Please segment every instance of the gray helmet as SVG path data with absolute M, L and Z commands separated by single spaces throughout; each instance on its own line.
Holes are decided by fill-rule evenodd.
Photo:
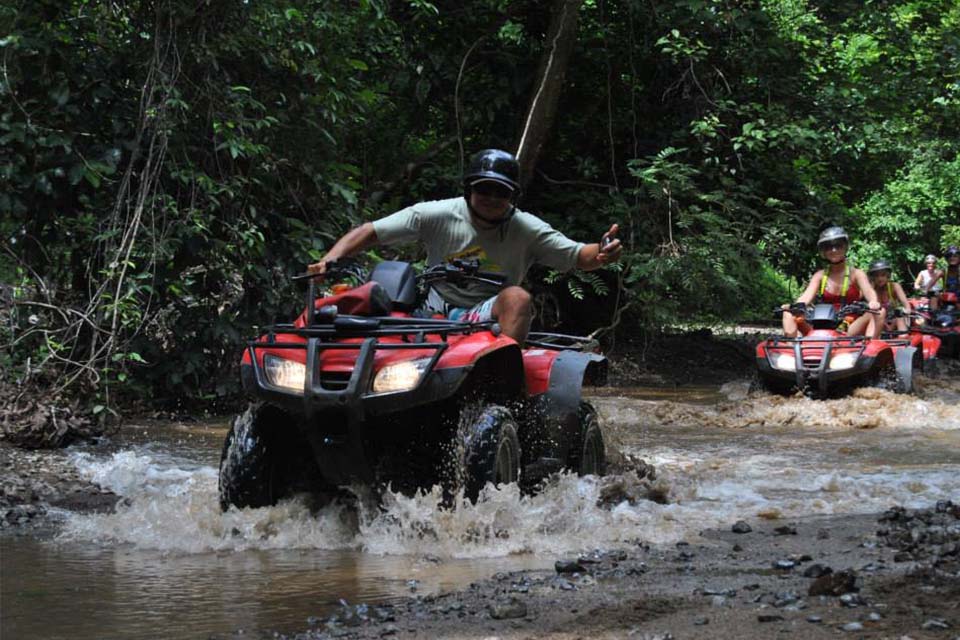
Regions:
M 892 267 L 889 262 L 883 259 L 879 259 L 871 263 L 868 268 L 868 274 L 872 275 L 883 271 L 892 272 Z
M 931 262 L 935 263 L 937 262 L 937 258 L 936 256 L 932 254 L 928 254 L 924 259 L 924 263 L 928 263 Z
M 822 245 L 834 242 L 841 240 L 849 246 L 849 237 L 843 228 L 839 226 L 831 226 L 822 231 L 817 242 L 818 248 L 822 248 Z

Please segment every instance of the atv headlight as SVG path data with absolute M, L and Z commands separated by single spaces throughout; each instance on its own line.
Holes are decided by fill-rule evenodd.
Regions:
M 830 360 L 828 370 L 843 370 L 853 368 L 856 363 L 857 358 L 857 354 L 852 352 L 845 352 L 833 356 Z
M 301 394 L 304 392 L 306 366 L 301 363 L 281 358 L 267 353 L 264 357 L 264 367 L 266 378 L 270 385 Z
M 415 387 L 432 359 L 431 356 L 417 359 L 402 361 L 384 366 L 377 373 L 373 382 L 373 393 L 385 393 L 410 390 Z
M 796 371 L 796 359 L 794 355 L 786 353 L 775 353 L 770 355 L 770 362 L 772 367 L 784 371 Z

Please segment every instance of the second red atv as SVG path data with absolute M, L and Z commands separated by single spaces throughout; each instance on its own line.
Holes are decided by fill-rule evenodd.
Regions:
M 531 332 L 525 346 L 502 334 L 496 322 L 458 322 L 439 317 L 421 317 L 418 311 L 425 288 L 438 279 L 456 282 L 471 280 L 502 285 L 501 275 L 479 271 L 475 262 L 460 261 L 435 267 L 418 276 L 408 263 L 389 261 L 378 264 L 364 283 L 315 301 L 313 279 L 309 283 L 306 310 L 293 324 L 276 325 L 248 345 L 242 355 L 241 376 L 244 389 L 254 402 L 233 424 L 224 443 L 219 472 L 219 493 L 221 509 L 268 506 L 298 491 L 332 497 L 340 487 L 360 484 L 410 492 L 440 484 L 448 496 L 463 495 L 474 501 L 485 484 L 518 482 L 529 491 L 552 472 L 568 469 L 583 475 L 605 473 L 605 445 L 596 410 L 580 396 L 583 385 L 605 383 L 607 362 L 588 338 Z
M 772 392 L 786 394 L 799 390 L 817 397 L 833 397 L 845 394 L 855 387 L 877 384 L 885 378 L 892 380 L 896 391 L 906 393 L 912 392 L 913 371 L 921 369 L 922 353 L 907 340 L 889 341 L 858 336 L 848 336 L 837 329 L 840 319 L 847 315 L 863 313 L 866 309 L 862 303 L 855 303 L 838 310 L 831 304 L 818 304 L 810 307 L 800 304 L 788 312 L 804 314 L 807 322 L 812 328 L 809 334 L 798 338 L 771 337 L 756 346 L 756 361 L 761 384 Z

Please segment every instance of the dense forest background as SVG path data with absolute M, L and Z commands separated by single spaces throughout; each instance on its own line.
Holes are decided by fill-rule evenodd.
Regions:
M 156 401 L 229 399 L 237 390 L 236 362 L 244 340 L 259 326 L 293 315 L 301 296 L 290 280 L 346 230 L 417 200 L 459 194 L 463 162 L 477 148 L 516 148 L 531 129 L 537 143 L 528 161 L 523 206 L 575 238 L 595 242 L 612 222 L 620 222 L 627 251 L 619 269 L 583 274 L 531 273 L 542 323 L 615 336 L 683 324 L 763 318 L 817 268 L 815 237 L 825 223 L 843 223 L 852 234 L 855 264 L 884 256 L 894 262 L 898 279 L 911 282 L 924 255 L 960 241 L 960 7 L 956 0 L 346 0 L 2 0 L 0 15 L 0 383 L 79 395 L 98 412 L 131 395 Z M 382 250 L 366 259 L 395 255 Z

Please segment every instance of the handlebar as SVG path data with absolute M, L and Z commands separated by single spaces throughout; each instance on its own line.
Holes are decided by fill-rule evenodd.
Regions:
M 774 316 L 781 316 L 785 313 L 790 313 L 796 315 L 805 315 L 807 308 L 807 304 L 800 302 L 793 302 L 786 310 L 781 307 L 775 308 L 773 312 Z
M 866 302 L 858 301 L 845 305 L 838 310 L 838 315 L 842 316 L 847 315 L 858 315 L 864 313 L 869 313 L 878 314 L 879 310 L 871 310 Z M 794 302 L 786 309 L 780 308 L 775 308 L 773 312 L 775 316 L 781 316 L 785 313 L 791 313 L 795 315 L 805 315 L 809 307 L 805 303 L 799 302 Z
M 366 277 L 366 272 L 360 264 L 356 260 L 349 258 L 338 259 L 327 261 L 326 271 L 322 274 L 306 273 L 298 274 L 291 277 L 292 281 L 297 282 L 317 279 L 324 280 L 332 277 L 336 278 L 343 277 L 353 277 L 362 282 Z
M 439 264 L 431 267 L 419 274 L 417 279 L 424 283 L 428 283 L 443 280 L 454 282 L 469 280 L 489 284 L 500 287 L 506 284 L 507 278 L 505 274 L 480 270 L 478 260 L 470 260 L 454 259 L 447 263 Z

